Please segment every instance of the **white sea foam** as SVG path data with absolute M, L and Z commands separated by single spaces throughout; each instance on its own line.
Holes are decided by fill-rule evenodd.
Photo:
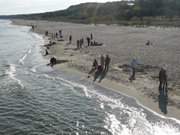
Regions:
M 79 125 L 79 121 L 76 121 L 76 127 L 78 131 Z M 79 135 L 79 133 L 80 132 L 76 131 L 76 135 Z
M 26 53 L 19 61 L 19 63 L 23 65 L 24 63 L 25 58 L 26 60 L 27 55 Z
M 100 103 L 101 110 L 102 109 L 104 109 L 104 103 Z
M 178 129 L 169 123 L 166 123 L 166 121 L 158 122 L 154 124 L 148 121 L 146 117 L 146 114 L 144 114 L 142 109 L 138 109 L 134 107 L 131 107 L 127 105 L 122 103 L 121 100 L 117 99 L 113 99 L 109 97 L 96 92 L 92 93 L 97 95 L 96 96 L 99 98 L 101 102 L 106 102 L 106 103 L 112 110 L 116 109 L 121 110 L 117 116 L 108 112 L 106 112 L 107 117 L 106 118 L 105 123 L 106 121 L 106 125 L 105 128 L 110 130 L 110 132 L 114 135 L 167 135 L 171 133 L 171 134 L 176 135 L 180 135 L 180 133 L 179 129 Z M 116 118 L 118 117 L 125 116 L 121 114 L 126 114 L 124 115 L 128 118 L 124 118 L 127 120 L 126 122 L 125 121 L 121 121 L 121 118 Z M 126 124 L 122 123 L 124 122 Z
M 83 89 L 81 90 L 83 90 L 86 97 L 90 97 L 89 93 L 87 92 L 89 91 L 88 88 L 84 85 L 80 84 L 70 81 L 64 79 L 59 77 L 56 77 L 56 79 L 61 80 L 64 86 L 65 85 L 69 87 L 71 87 L 71 89 L 74 89 L 74 87 L 78 87 Z M 66 83 L 63 83 L 64 82 Z
M 22 80 L 20 80 L 15 77 L 16 75 L 16 66 L 14 64 L 10 64 L 9 67 L 9 68 L 6 72 L 6 74 L 8 74 L 10 78 L 17 82 L 21 87 L 22 88 L 24 88 L 24 86 L 22 82 L 20 81 Z
M 36 67 L 32 67 L 31 70 L 32 72 L 36 73 L 37 72 Z
M 115 135 L 121 132 L 122 131 L 120 127 L 120 123 L 121 124 L 116 118 L 115 115 L 107 113 L 108 116 L 106 120 L 107 124 L 105 127 L 105 128 L 110 130 L 113 135 Z
M 29 49 L 28 51 L 29 55 L 31 53 L 31 49 Z
M 26 53 L 24 55 L 19 61 L 20 64 L 24 65 L 24 60 L 27 58 L 28 54 L 32 53 L 31 52 L 31 49 L 28 49 Z

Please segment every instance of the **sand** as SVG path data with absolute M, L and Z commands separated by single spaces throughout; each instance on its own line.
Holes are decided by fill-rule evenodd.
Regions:
M 168 117 L 174 117 L 180 119 L 180 67 L 179 69 L 180 62 L 179 57 L 180 59 L 180 40 L 179 36 L 180 30 L 179 28 L 147 27 L 142 28 L 118 26 L 114 25 L 90 25 L 78 24 L 59 22 L 37 21 L 13 20 L 14 23 L 20 25 L 37 25 L 35 32 L 42 34 L 44 34 L 47 29 L 50 34 L 62 29 L 65 41 L 64 42 L 56 41 L 58 43 L 55 45 L 50 47 L 50 55 L 45 57 L 48 60 L 51 56 L 55 56 L 59 60 L 65 60 L 65 62 L 57 64 L 54 68 L 56 68 L 65 72 L 71 72 L 74 74 L 78 74 L 82 76 L 82 79 L 87 80 L 87 74 L 91 67 L 93 59 L 96 58 L 99 60 L 100 55 L 109 54 L 112 60 L 110 69 L 107 75 L 104 80 L 100 83 L 97 82 L 97 84 L 115 91 L 123 93 L 134 98 L 143 105 L 159 113 Z M 168 96 L 167 114 L 164 114 L 159 108 L 159 101 L 158 97 L 159 93 L 158 88 L 158 76 L 159 70 L 162 66 L 167 69 L 168 79 L 168 87 L 169 91 Z M 83 37 L 85 40 L 92 32 L 95 40 L 103 43 L 103 46 L 98 47 L 94 47 L 84 48 L 80 50 L 75 50 L 76 46 L 76 41 Z M 145 67 L 142 71 L 137 73 L 135 81 L 131 82 L 129 81 L 130 71 L 123 65 L 128 65 L 134 57 Z M 73 39 L 72 45 L 67 45 L 67 41 L 70 34 L 72 35 Z M 145 45 L 148 40 L 152 41 L 152 45 L 148 46 Z M 46 39 L 49 37 L 45 37 Z

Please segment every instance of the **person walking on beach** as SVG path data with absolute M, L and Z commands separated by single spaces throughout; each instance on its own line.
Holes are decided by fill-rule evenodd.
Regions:
M 58 33 L 56 31 L 55 36 L 57 40 L 58 38 Z
M 62 35 L 62 30 L 59 30 L 59 34 L 60 38 L 64 37 Z
M 48 36 L 49 32 L 47 31 L 45 31 L 45 36 Z
M 49 55 L 47 48 L 45 51 L 45 56 Z
M 88 46 L 90 46 L 90 38 L 88 36 L 87 39 Z
M 98 65 L 97 69 L 94 76 L 94 83 L 96 81 L 99 76 L 101 76 L 102 72 L 103 72 L 103 68 L 102 65 Z
M 108 72 L 109 68 L 109 65 L 111 60 L 109 56 L 110 55 L 106 55 L 105 62 L 105 70 L 104 68 L 105 72 Z
M 135 80 L 136 70 L 136 68 L 137 64 L 138 64 L 136 59 L 133 59 L 131 62 L 132 75 L 130 76 L 129 80 L 131 81 Z
M 163 95 L 167 95 L 168 91 L 167 90 L 167 77 L 166 70 L 163 68 L 162 67 L 159 73 L 159 89 L 160 95 L 162 92 Z
M 105 61 L 105 59 L 103 55 L 101 55 L 100 60 L 102 68 L 104 69 Z
M 33 32 L 35 30 L 35 26 L 33 25 L 31 25 L 32 29 Z
M 72 42 L 72 35 L 70 35 L 69 38 L 69 44 L 73 43 Z
M 90 37 L 92 41 L 93 39 L 93 34 L 91 32 Z
M 82 48 L 83 44 L 83 39 L 80 39 L 80 48 Z
M 84 38 L 81 39 L 82 45 L 83 47 L 84 44 Z
M 94 73 L 97 69 L 98 67 L 98 63 L 96 59 L 94 59 L 92 66 L 92 68 L 88 74 L 89 74 L 88 77 L 89 79 L 90 75 L 90 74 Z
M 80 49 L 80 40 L 77 40 L 77 49 Z

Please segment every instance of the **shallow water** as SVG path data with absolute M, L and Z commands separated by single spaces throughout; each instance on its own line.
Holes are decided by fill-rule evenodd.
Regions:
M 145 109 L 136 103 L 135 100 L 130 98 L 92 84 L 91 82 L 84 82 L 80 80 L 80 77 L 66 74 L 60 71 L 58 71 L 46 66 L 47 61 L 43 59 L 40 53 L 41 47 L 44 43 L 42 37 L 34 33 L 30 32 L 30 28 L 11 25 L 9 21 L 2 21 L 0 23 L 0 47 L 1 45 L 0 54 L 0 103 L 0 134 L 15 135 L 20 135 L 24 134 L 33 135 L 59 135 L 63 134 L 82 135 L 106 135 L 104 134 L 113 135 L 180 135 L 180 121 L 166 118 L 149 111 Z

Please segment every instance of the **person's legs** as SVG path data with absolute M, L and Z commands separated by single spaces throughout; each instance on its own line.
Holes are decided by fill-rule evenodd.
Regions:
M 161 95 L 162 89 L 162 81 L 160 81 L 159 84 L 159 92 Z
M 88 74 L 92 74 L 96 69 L 94 68 L 92 68 Z
M 106 72 L 110 71 L 109 70 L 109 65 L 107 65 L 107 69 Z
M 107 64 L 106 67 L 106 72 L 110 71 L 109 70 L 109 64 Z
M 94 80 L 93 81 L 95 82 L 99 75 L 99 71 L 96 71 L 94 75 Z
M 164 96 L 165 94 L 165 82 L 163 80 L 162 87 L 162 92 Z
M 165 95 L 168 95 L 168 92 L 167 81 L 165 81 Z
M 132 68 L 132 80 L 135 80 L 135 68 Z
M 106 67 L 107 68 L 105 63 L 104 67 L 104 71 L 106 71 Z
M 109 65 L 105 64 L 104 71 L 107 72 L 108 70 L 108 66 Z

